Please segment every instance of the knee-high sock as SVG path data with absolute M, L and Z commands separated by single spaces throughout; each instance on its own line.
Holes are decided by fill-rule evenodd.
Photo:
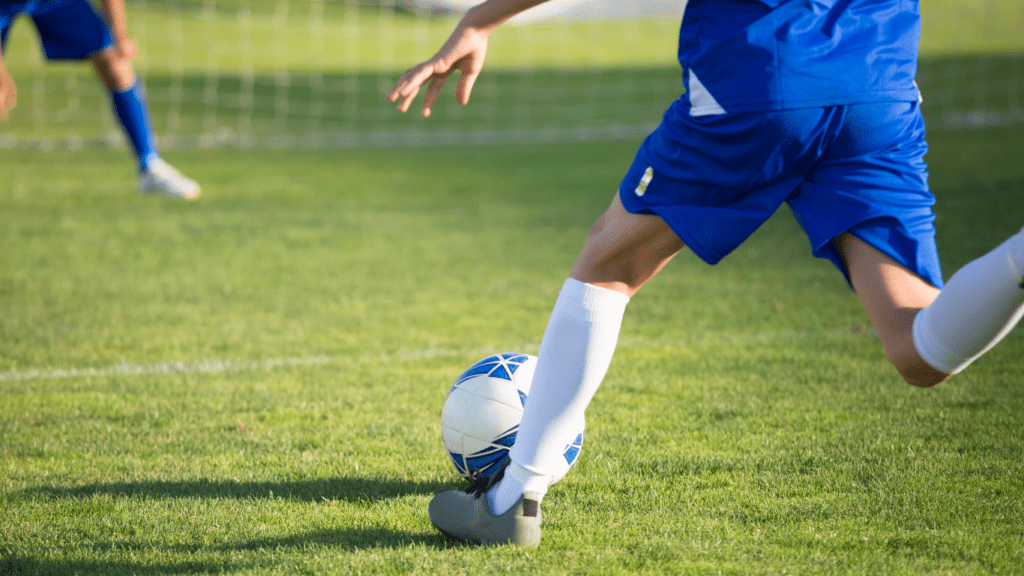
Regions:
M 1024 313 L 1024 228 L 1014 236 L 987 254 L 969 263 L 955 273 L 934 301 L 916 315 L 913 327 L 914 344 L 921 357 L 935 369 L 948 374 L 958 373 L 1000 341 L 1018 322 Z
M 586 284 L 573 278 L 565 282 L 554 307 L 538 353 L 538 363 L 514 445 L 510 453 L 512 461 L 505 477 L 491 493 L 492 508 L 499 514 L 516 502 L 525 489 L 542 494 L 546 491 L 550 476 L 557 472 L 566 447 L 576 436 L 586 408 L 605 376 L 616 346 L 624 310 L 630 298 L 618 292 Z
M 111 98 L 116 115 L 124 130 L 131 144 L 139 164 L 140 170 L 145 170 L 148 166 L 149 162 L 158 156 L 150 116 L 141 83 L 137 78 L 135 82 L 129 89 L 122 91 L 111 90 Z

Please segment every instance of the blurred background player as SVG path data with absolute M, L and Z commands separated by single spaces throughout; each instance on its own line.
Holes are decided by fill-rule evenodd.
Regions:
M 195 201 L 200 195 L 200 186 L 162 159 L 158 153 L 143 89 L 131 63 L 137 52 L 137 44 L 127 31 L 124 0 L 101 0 L 102 15 L 97 13 L 88 0 L 5 1 L 0 1 L 0 120 L 17 104 L 15 83 L 4 65 L 2 54 L 12 22 L 21 13 L 34 20 L 46 57 L 51 60 L 89 60 L 95 68 L 100 79 L 110 93 L 114 111 L 136 155 L 139 169 L 137 184 L 139 192 Z
M 487 485 L 437 493 L 429 505 L 430 520 L 443 534 L 468 541 L 538 545 L 540 540 L 540 504 L 564 448 L 571 440 L 612 359 L 625 306 L 641 287 L 685 246 L 711 265 L 727 255 L 786 202 L 807 234 L 815 256 L 831 260 L 842 272 L 860 300 L 889 359 L 908 384 L 930 387 L 957 373 L 1002 339 L 1024 314 L 1024 230 L 955 273 L 944 287 L 934 237 L 934 199 L 927 186 L 924 129 L 915 77 L 921 24 L 916 0 L 688 0 L 683 17 L 678 51 L 686 92 L 668 108 L 661 124 L 642 144 L 609 207 L 594 226 L 556 302 L 540 346 L 536 371 L 508 467 Z M 403 113 L 428 81 L 422 115 L 428 116 L 448 75 L 459 70 L 456 101 L 466 105 L 485 58 L 488 34 L 512 16 L 544 0 L 490 0 L 469 10 L 436 56 L 404 73 L 388 96 Z

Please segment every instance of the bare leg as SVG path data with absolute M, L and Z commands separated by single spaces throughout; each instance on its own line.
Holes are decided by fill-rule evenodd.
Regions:
M 951 277 L 941 292 L 905 268 L 847 232 L 833 242 L 845 259 L 854 287 L 879 335 L 886 353 L 906 382 L 918 386 L 932 386 L 961 371 L 1003 339 L 1024 316 L 1024 229 L 986 254 L 962 267 Z
M 655 275 L 685 246 L 665 222 L 656 216 L 630 213 L 625 210 L 616 194 L 611 205 L 593 226 L 570 276 L 582 282 L 616 291 L 632 297 L 644 283 Z
M 120 123 L 131 145 L 137 160 L 140 173 L 146 173 L 159 156 L 148 108 L 142 88 L 137 79 L 132 63 L 133 54 L 131 50 L 133 42 L 122 45 L 116 45 L 90 56 L 90 60 L 95 68 L 101 81 L 108 90 L 116 117 Z M 191 198 L 198 194 L 198 184 L 194 192 L 188 189 L 193 183 L 189 183 L 185 191 L 179 190 L 173 191 L 168 195 Z M 169 189 L 157 190 L 162 193 L 167 193 Z
M 912 385 L 923 387 L 934 386 L 950 376 L 928 365 L 917 352 L 913 340 L 913 322 L 919 311 L 933 302 L 940 291 L 906 268 L 863 241 L 848 233 L 844 233 L 834 240 L 833 244 L 845 260 L 854 289 L 878 335 L 885 352 L 903 378 Z
M 102 83 L 111 91 L 120 92 L 127 90 L 133 86 L 136 80 L 136 76 L 131 57 L 117 50 L 113 46 L 89 57 Z

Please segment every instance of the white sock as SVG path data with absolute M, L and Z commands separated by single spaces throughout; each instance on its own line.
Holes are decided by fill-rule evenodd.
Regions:
M 935 369 L 948 374 L 958 373 L 1000 341 L 1014 327 L 1024 314 L 1024 228 L 1020 232 L 987 254 L 969 263 L 955 273 L 934 301 L 916 315 L 913 327 L 914 344 L 921 357 Z
M 538 363 L 514 445 L 509 454 L 513 462 L 506 471 L 506 476 L 488 493 L 492 509 L 498 516 L 515 504 L 525 490 L 545 494 L 550 479 L 557 471 L 565 448 L 577 435 L 587 406 L 599 387 L 611 362 L 628 297 L 619 292 L 590 285 L 571 278 L 565 282 L 554 307 L 538 353 Z
M 501 480 L 487 493 L 488 501 L 494 514 L 501 515 L 508 511 L 519 499 L 526 492 L 534 492 L 541 498 L 545 494 L 549 485 L 549 476 L 531 473 L 518 465 L 514 462 L 510 462 Z

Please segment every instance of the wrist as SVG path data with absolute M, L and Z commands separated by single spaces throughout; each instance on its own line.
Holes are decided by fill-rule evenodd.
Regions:
M 465 13 L 460 23 L 463 27 L 472 29 L 482 34 L 486 35 L 514 16 L 528 8 L 543 2 L 545 0 L 489 0 L 469 8 Z
M 467 10 L 464 14 L 458 25 L 464 34 L 481 34 L 486 35 L 498 25 L 490 21 L 493 18 L 488 14 L 486 10 L 480 10 L 482 5 L 477 5 Z

